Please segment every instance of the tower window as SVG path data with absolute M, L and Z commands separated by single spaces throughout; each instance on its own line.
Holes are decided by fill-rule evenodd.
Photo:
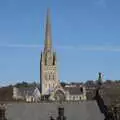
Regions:
M 53 56 L 53 65 L 55 65 L 55 56 Z
M 81 101 L 81 96 L 79 98 Z
M 45 80 L 47 80 L 47 74 L 45 74 Z
M 45 65 L 47 65 L 47 57 L 45 57 Z
M 49 87 L 50 89 L 50 85 L 49 83 Z
M 54 79 L 54 74 L 52 75 L 53 77 L 53 81 Z
M 51 79 L 51 75 L 49 73 L 49 81 Z

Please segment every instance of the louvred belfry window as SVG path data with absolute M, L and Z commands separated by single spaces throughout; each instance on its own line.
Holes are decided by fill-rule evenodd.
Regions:
M 55 54 L 53 57 L 53 65 L 55 65 Z

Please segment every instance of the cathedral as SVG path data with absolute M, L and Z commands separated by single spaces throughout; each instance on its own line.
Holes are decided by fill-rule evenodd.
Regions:
M 51 31 L 51 26 L 50 15 L 50 11 L 48 8 L 47 12 L 46 25 L 45 38 L 44 49 L 41 53 L 40 68 L 40 83 L 41 95 L 49 95 L 56 93 L 60 93 L 58 94 L 62 96 L 63 98 L 64 96 L 64 91 L 60 84 L 60 82 L 58 76 L 57 67 L 57 63 L 56 52 L 54 51 L 53 50 L 52 38 Z M 58 97 L 57 95 L 56 97 Z
M 17 100 L 20 99 L 24 100 L 28 102 L 29 101 L 33 102 L 36 101 L 44 100 L 57 101 L 61 101 L 68 100 L 75 101 L 86 100 L 86 91 L 84 86 L 77 85 L 73 85 L 69 84 L 65 85 L 64 88 L 62 87 L 60 82 L 59 80 L 57 68 L 57 60 L 56 53 L 53 49 L 52 39 L 51 30 L 50 12 L 49 8 L 47 11 L 46 24 L 45 36 L 44 47 L 43 51 L 41 52 L 40 65 L 40 84 L 39 88 L 38 86 L 30 88 L 20 88 L 14 87 L 13 90 L 13 99 Z
M 49 9 L 47 10 L 46 25 L 45 36 L 44 49 L 41 53 L 40 68 L 40 87 L 41 91 L 40 91 L 42 96 L 44 96 L 49 95 L 49 99 L 52 100 L 63 100 L 68 99 L 68 100 L 77 98 L 79 100 L 80 99 L 86 99 L 85 94 L 85 88 L 82 88 L 82 89 L 78 87 L 78 88 L 75 86 L 69 86 L 65 88 L 62 88 L 62 87 L 59 80 L 58 76 L 57 67 L 57 61 L 56 52 L 54 51 L 53 50 L 52 38 L 51 25 L 50 15 L 50 11 Z M 73 94 L 72 96 L 70 95 Z M 76 96 L 77 94 L 77 97 Z

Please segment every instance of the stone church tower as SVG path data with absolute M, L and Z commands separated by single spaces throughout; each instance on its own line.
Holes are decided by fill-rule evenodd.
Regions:
M 50 16 L 50 11 L 48 8 L 47 12 L 46 25 L 45 38 L 44 49 L 41 53 L 40 68 L 40 82 L 41 94 L 44 95 L 49 95 L 51 92 L 52 90 L 53 92 L 56 87 L 57 86 L 60 84 L 58 79 L 57 68 L 57 63 L 56 54 L 53 50 L 52 45 L 51 27 Z

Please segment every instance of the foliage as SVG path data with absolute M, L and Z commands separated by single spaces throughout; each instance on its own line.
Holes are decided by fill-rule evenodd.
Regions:
M 22 87 L 36 87 L 37 85 L 37 83 L 36 82 L 30 83 L 24 82 L 24 81 L 20 83 L 18 83 L 15 85 L 14 86 L 19 88 Z
M 65 82 L 61 82 L 61 86 L 64 87 L 65 87 L 66 83 Z

